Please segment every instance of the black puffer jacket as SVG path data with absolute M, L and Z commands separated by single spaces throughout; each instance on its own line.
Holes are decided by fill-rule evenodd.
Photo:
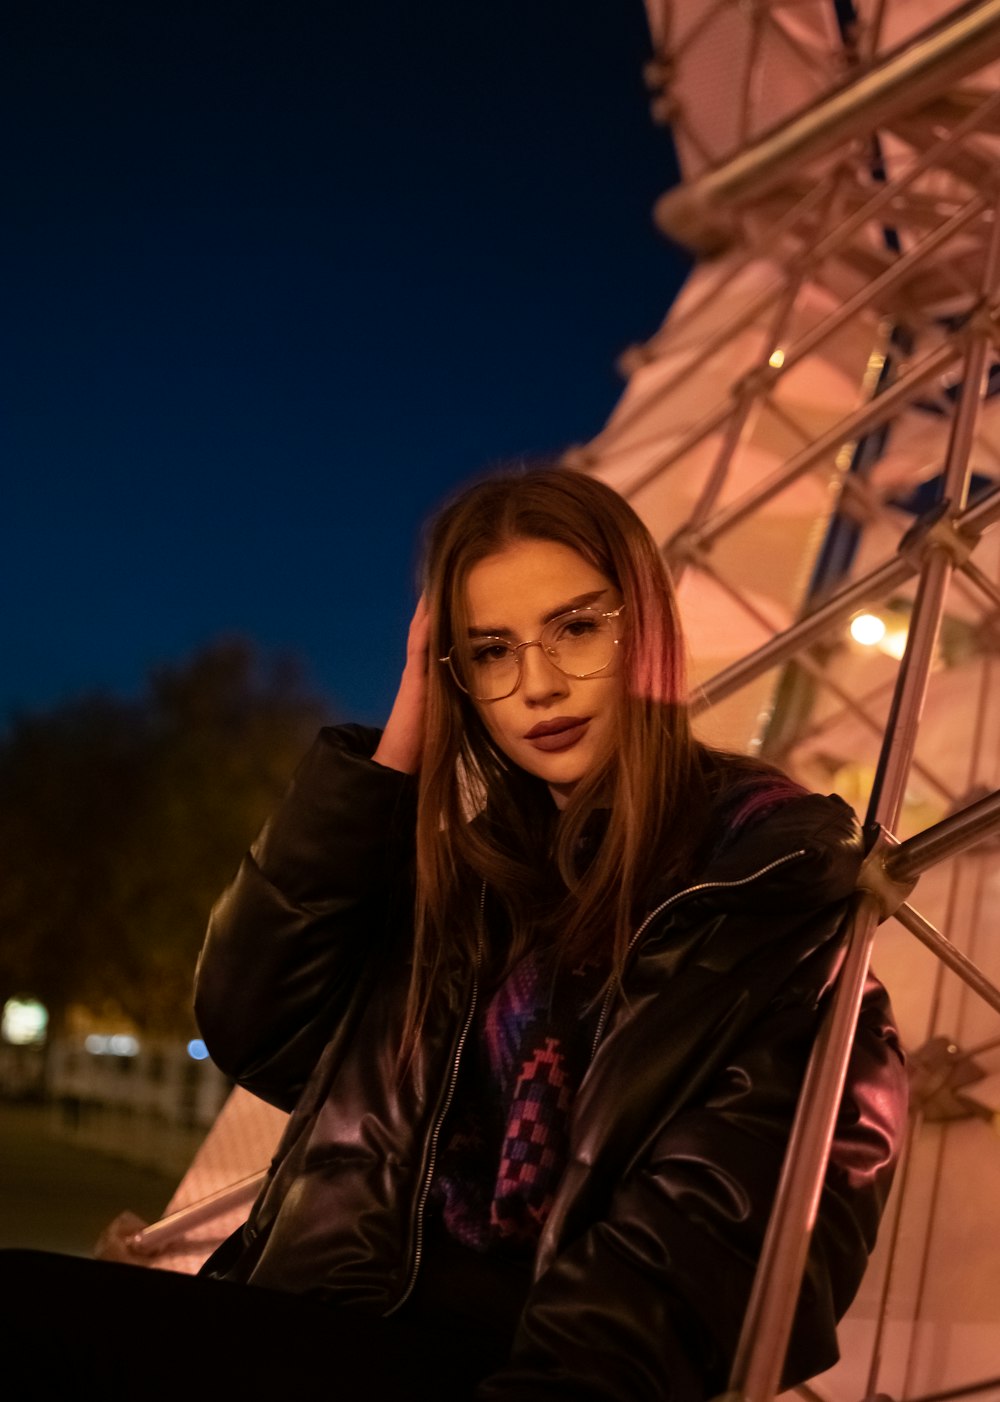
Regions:
M 535 1275 L 508 1366 L 480 1385 L 482 1402 L 577 1396 L 614 1402 L 664 1399 L 678 1367 L 694 1369 L 710 1393 L 725 1386 L 812 1037 L 842 947 L 842 918 L 861 860 L 854 815 L 839 799 L 811 795 L 786 801 L 724 845 L 687 889 L 658 892 L 634 945 L 621 992 L 610 1002 L 590 1065 L 573 1107 L 569 1161 L 537 1252 Z M 420 1266 L 423 1188 L 433 1169 L 432 1150 L 475 991 L 464 1019 L 435 1007 L 408 1075 L 395 1074 L 412 934 L 413 780 L 370 761 L 378 733 L 349 726 L 324 730 L 213 914 L 198 973 L 195 1009 L 216 1063 L 253 1092 L 293 1113 L 249 1223 L 210 1265 L 214 1274 L 389 1312 L 405 1297 Z M 837 1359 L 834 1326 L 855 1293 L 873 1243 L 905 1117 L 906 1077 L 884 990 L 869 981 L 786 1374 L 786 1383 L 817 1373 Z

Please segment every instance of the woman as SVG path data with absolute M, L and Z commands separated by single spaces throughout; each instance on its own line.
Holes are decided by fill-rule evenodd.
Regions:
M 683 700 L 683 652 L 670 585 L 656 545 L 625 501 L 585 475 L 549 469 L 494 477 L 469 489 L 441 513 L 429 534 L 424 595 L 413 619 L 399 695 L 382 734 L 351 725 L 324 731 L 213 915 L 197 978 L 196 1012 L 214 1060 L 249 1089 L 293 1113 L 267 1182 L 245 1227 L 207 1262 L 207 1276 L 294 1292 L 387 1322 L 426 1345 L 420 1368 L 446 1367 L 439 1395 L 509 1398 L 702 1398 L 724 1389 L 812 1038 L 842 947 L 842 919 L 862 855 L 855 818 L 839 799 L 808 794 L 772 768 L 712 751 L 692 739 Z M 791 1384 L 835 1361 L 834 1324 L 857 1290 L 888 1188 L 906 1105 L 901 1057 L 883 990 L 872 980 L 864 1004 L 785 1378 Z

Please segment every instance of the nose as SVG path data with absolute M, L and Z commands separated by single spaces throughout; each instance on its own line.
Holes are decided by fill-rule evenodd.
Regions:
M 542 643 L 537 641 L 525 645 L 520 653 L 521 663 L 521 688 L 525 701 L 536 704 L 568 693 L 568 678 L 555 665 L 548 656 Z

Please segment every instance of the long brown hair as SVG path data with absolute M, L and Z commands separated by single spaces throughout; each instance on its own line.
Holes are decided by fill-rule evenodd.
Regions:
M 500 954 L 508 968 L 536 938 L 549 938 L 566 960 L 599 959 L 610 981 L 620 975 L 642 892 L 653 876 L 669 876 L 687 857 L 693 837 L 689 806 L 699 770 L 685 706 L 684 652 L 673 591 L 662 557 L 644 524 L 622 497 L 601 482 L 570 470 L 552 467 L 508 472 L 481 480 L 449 503 L 432 522 L 427 539 L 424 581 L 430 616 L 430 653 L 425 741 L 419 783 L 416 855 L 416 943 L 407 1022 L 407 1043 L 413 1047 L 434 988 L 458 989 L 484 937 L 478 914 L 483 883 L 507 914 L 510 946 Z M 543 781 L 524 772 L 496 747 L 471 702 L 438 661 L 466 631 L 466 582 L 473 565 L 519 540 L 555 541 L 573 549 L 615 584 L 625 605 L 620 661 L 624 684 L 616 747 L 601 766 L 578 784 L 560 815 Z M 591 861 L 580 863 L 586 833 L 598 810 L 607 810 L 606 830 Z

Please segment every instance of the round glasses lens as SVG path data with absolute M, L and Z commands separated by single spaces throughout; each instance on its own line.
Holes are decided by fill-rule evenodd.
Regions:
M 454 646 L 452 657 L 456 676 L 461 686 L 476 699 L 483 700 L 501 699 L 515 690 L 519 679 L 519 663 L 515 650 L 500 638 L 482 638 Z
M 604 670 L 612 661 L 615 648 L 615 635 L 611 619 L 592 610 L 578 610 L 553 620 L 543 631 L 541 641 L 549 658 L 566 674 L 576 677 L 584 677 Z

